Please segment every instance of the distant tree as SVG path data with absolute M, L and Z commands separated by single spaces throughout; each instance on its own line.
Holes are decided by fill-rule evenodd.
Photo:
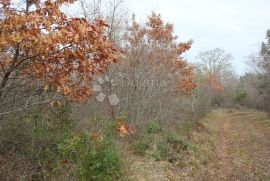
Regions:
M 264 101 L 263 97 L 259 92 L 258 87 L 259 79 L 257 74 L 255 73 L 246 73 L 240 77 L 238 83 L 236 87 L 235 94 L 236 92 L 235 98 L 236 102 L 241 104 L 241 105 L 254 108 L 261 109 L 263 108 L 263 104 L 262 104 Z M 244 99 L 240 100 L 241 96 Z M 246 96 L 243 95 L 246 94 Z
M 228 79 L 233 73 L 232 69 L 231 60 L 233 59 L 231 55 L 226 53 L 224 50 L 217 48 L 216 49 L 205 51 L 200 53 L 197 57 L 198 61 L 199 59 L 198 67 L 204 76 L 206 81 L 206 83 L 207 81 L 212 88 L 213 86 L 213 90 L 221 91 L 224 89 L 221 87 L 225 86 L 228 81 Z
M 259 76 L 260 80 L 259 85 L 259 89 L 263 95 L 264 97 L 266 109 L 270 112 L 270 30 L 268 30 L 266 36 L 266 42 L 262 42 L 260 54 L 260 58 L 257 59 L 257 65 L 261 71 L 260 70 Z
M 232 88 L 230 85 L 234 76 L 232 69 L 231 60 L 233 59 L 231 55 L 226 53 L 223 49 L 216 48 L 215 49 L 202 52 L 200 52 L 196 58 L 199 61 L 196 63 L 197 71 L 197 77 L 198 87 L 197 87 L 195 103 L 199 114 L 204 114 L 208 111 L 214 106 L 227 106 L 229 101 L 230 93 L 229 89 Z
M 94 20 L 95 19 L 103 19 L 110 27 L 111 28 L 107 29 L 106 33 L 110 39 L 114 39 L 113 40 L 118 42 L 122 40 L 122 35 L 125 29 L 125 24 L 128 19 L 127 13 L 128 15 L 128 13 L 125 6 L 125 0 L 105 0 L 107 1 L 101 0 L 78 0 L 80 7 L 81 11 L 79 11 L 79 13 L 81 12 L 84 17 L 90 21 Z

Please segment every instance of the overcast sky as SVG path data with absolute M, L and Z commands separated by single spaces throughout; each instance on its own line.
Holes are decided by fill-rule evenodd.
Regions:
M 270 0 L 129 0 L 127 5 L 131 12 L 135 13 L 138 21 L 141 22 L 145 21 L 146 17 L 150 15 L 152 11 L 160 13 L 164 20 L 174 24 L 175 33 L 179 38 L 179 40 L 184 41 L 192 38 L 194 41 L 192 48 L 185 56 L 188 60 L 194 61 L 197 54 L 201 51 L 212 49 L 218 47 L 223 49 L 234 57 L 233 64 L 237 73 L 242 74 L 248 69 L 245 62 L 250 54 L 258 52 L 260 44 L 260 42 L 265 40 L 265 35 L 268 28 L 270 28 Z

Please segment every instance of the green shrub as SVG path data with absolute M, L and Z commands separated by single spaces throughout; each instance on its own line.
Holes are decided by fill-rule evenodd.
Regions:
M 190 141 L 188 139 L 181 136 L 173 132 L 165 132 L 167 133 L 160 132 L 163 134 L 146 134 L 144 135 L 133 144 L 133 146 L 135 153 L 140 155 L 143 156 L 150 156 L 156 159 L 157 160 L 175 160 L 182 159 L 181 155 L 187 150 L 192 150 L 196 152 L 196 147 L 192 145 Z M 181 153 L 180 155 L 178 154 Z
M 7 158 L 11 158 L 5 167 L 7 173 L 14 172 L 22 172 L 23 176 L 28 175 L 29 179 L 40 180 L 69 180 L 71 177 L 73 180 L 98 181 L 120 180 L 122 165 L 121 157 L 116 147 L 115 138 L 117 130 L 110 121 L 98 118 L 93 121 L 95 125 L 95 129 L 100 131 L 97 138 L 92 137 L 84 133 L 75 133 L 76 122 L 71 118 L 71 109 L 65 106 L 59 107 L 42 107 L 29 115 L 19 120 L 10 121 L 0 125 L 1 127 L 0 137 L 3 138 L 0 143 L 0 152 L 3 157 L 7 153 Z M 16 158 L 19 158 L 26 163 L 31 163 L 31 168 L 25 169 L 22 161 L 20 162 L 16 161 Z M 0 173 L 0 178 L 6 178 L 4 174 L 5 170 Z M 10 150 L 15 150 L 12 157 L 10 155 Z M 22 170 L 12 170 L 15 168 L 22 168 Z
M 135 142 L 133 146 L 136 154 L 143 156 L 145 156 L 147 152 L 147 154 L 153 157 L 157 160 L 160 160 L 168 158 L 170 154 L 170 144 L 165 140 L 162 138 L 159 139 L 159 138 L 149 135 L 144 135 L 143 137 Z
M 236 95 L 235 101 L 238 103 L 240 103 L 247 97 L 247 93 L 243 91 L 242 91 L 240 92 Z
M 46 178 L 48 172 L 50 172 L 54 163 L 59 160 L 59 156 L 57 151 L 57 144 L 62 140 L 68 137 L 71 133 L 75 125 L 75 121 L 69 117 L 71 112 L 70 108 L 65 106 L 56 108 L 54 107 L 48 106 L 38 108 L 27 116 L 5 122 L 5 124 L 1 124 L 2 129 L 0 133 L 0 137 L 2 137 L 0 149 L 1 154 L 4 156 L 10 152 L 10 150 L 14 150 L 10 159 L 10 165 L 14 165 L 14 167 L 22 168 L 22 174 L 30 175 L 28 176 L 34 179 L 41 180 Z M 32 167 L 30 172 L 28 171 L 24 171 L 23 163 L 15 161 L 15 158 L 19 156 L 23 160 L 25 160 L 25 163 L 30 162 Z M 20 170 L 14 170 L 14 172 L 20 172 Z
M 62 160 L 67 160 L 71 164 L 76 165 L 75 175 L 80 180 L 86 180 L 84 181 L 92 180 L 97 181 L 101 180 L 104 181 L 117 180 L 121 175 L 121 170 L 122 166 L 121 157 L 119 153 L 116 148 L 114 141 L 106 137 L 99 136 L 94 141 L 88 134 L 84 133 L 77 136 L 74 136 L 70 138 L 65 140 L 63 143 L 59 144 L 59 150 Z M 61 169 L 61 167 L 57 169 Z
M 150 134 L 152 134 L 160 132 L 161 129 L 159 123 L 155 121 L 152 121 L 148 123 L 145 129 L 145 133 Z

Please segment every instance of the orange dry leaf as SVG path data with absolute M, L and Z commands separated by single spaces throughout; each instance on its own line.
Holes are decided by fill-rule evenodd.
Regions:
M 66 160 L 62 160 L 62 164 L 65 165 L 69 164 L 69 160 L 65 159 Z
M 64 96 L 65 94 L 66 96 L 73 91 L 68 87 L 65 86 L 63 89 Z
M 92 132 L 94 133 L 91 133 L 91 138 L 92 140 L 96 140 L 99 136 L 100 135 L 96 132 Z
M 180 84 L 179 86 L 181 91 L 186 94 L 189 95 L 192 93 L 192 92 L 197 86 L 194 82 L 190 77 L 185 78 L 181 79 L 179 84 Z
M 129 126 L 126 124 L 122 124 L 124 125 L 121 125 L 119 129 L 118 129 L 120 137 L 125 137 L 129 132 Z

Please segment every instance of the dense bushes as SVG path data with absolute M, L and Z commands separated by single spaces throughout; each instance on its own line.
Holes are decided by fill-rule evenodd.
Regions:
M 41 179 L 46 177 L 45 172 L 51 169 L 51 163 L 56 157 L 55 153 L 57 149 L 57 143 L 69 135 L 75 125 L 75 121 L 70 118 L 70 111 L 69 107 L 65 107 L 57 108 L 49 106 L 47 107 L 40 108 L 31 114 L 18 120 L 18 119 L 11 120 L 5 121 L 1 123 L 1 148 L 0 146 L 1 156 L 8 158 L 5 167 L 10 169 L 8 165 L 14 165 L 14 167 L 19 166 L 18 170 L 16 171 L 20 177 L 35 178 Z M 5 178 L 9 174 L 10 174 L 10 177 L 15 176 L 9 173 L 9 171 L 15 172 L 15 170 L 9 170 L 8 172 L 3 170 L 1 173 L 1 177 Z M 18 162 L 17 158 L 18 159 L 24 160 L 25 163 Z M 26 167 L 21 167 L 20 164 L 27 164 Z
M 89 134 L 83 133 L 82 134 L 73 136 L 65 140 L 58 145 L 59 153 L 61 158 L 56 164 L 55 168 L 58 173 L 62 173 L 60 172 L 66 169 L 60 165 L 66 164 L 64 165 L 69 168 L 67 171 L 70 172 L 72 167 L 76 167 L 73 170 L 75 177 L 79 180 L 117 180 L 121 175 L 121 158 L 116 148 L 113 140 L 106 137 L 98 136 L 100 137 L 91 137 Z
M 75 125 L 75 121 L 70 118 L 70 108 L 66 107 L 56 108 L 48 106 L 49 107 L 42 108 L 25 117 L 24 117 L 19 120 L 17 119 L 5 121 L 1 123 L 1 143 L 1 153 L 4 153 L 15 147 L 20 147 L 20 149 L 14 149 L 18 151 L 31 148 L 35 149 L 50 145 L 50 147 L 55 145 L 56 142 L 64 137 L 70 133 Z
M 115 130 L 112 124 L 101 125 L 102 129 L 106 134 L 92 133 L 91 135 L 81 132 L 75 133 L 76 122 L 69 117 L 71 112 L 69 107 L 61 107 L 57 108 L 51 107 L 45 107 L 20 120 L 15 120 L 1 125 L 1 145 L 0 149 L 1 157 L 6 158 L 5 162 L 0 173 L 0 178 L 7 178 L 14 180 L 16 177 L 30 179 L 38 179 L 67 180 L 71 178 L 75 180 L 117 180 L 121 174 L 121 158 L 119 152 L 116 148 L 114 136 Z

